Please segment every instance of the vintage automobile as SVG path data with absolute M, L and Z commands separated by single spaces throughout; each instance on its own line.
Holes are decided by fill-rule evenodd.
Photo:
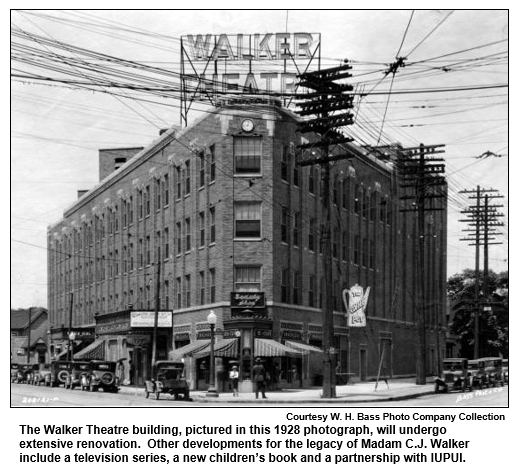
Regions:
M 502 359 L 502 371 L 504 379 L 505 384 L 509 384 L 509 368 L 508 370 L 509 360 L 507 359 Z
M 499 384 L 502 386 L 504 385 L 504 376 L 502 370 L 502 359 L 498 357 L 487 357 L 478 359 L 480 365 L 484 372 L 486 380 L 486 385 L 489 387 L 493 387 Z
M 18 374 L 18 367 L 19 367 L 18 363 L 11 363 L 10 374 L 10 378 L 12 383 L 16 382 Z
M 51 382 L 51 371 L 50 364 L 46 363 L 44 364 L 40 364 L 38 370 L 33 373 L 32 380 L 32 384 L 39 386 L 42 384 L 45 386 L 50 386 Z
M 113 392 L 117 393 L 119 391 L 120 383 L 120 379 L 117 375 L 117 363 L 113 361 L 97 360 L 91 360 L 89 364 L 88 381 L 84 384 L 84 388 L 94 392 L 100 388 L 105 392 Z
M 38 366 L 33 364 L 18 364 L 16 372 L 16 377 L 14 382 L 19 383 L 24 383 L 31 384 L 34 368 Z
M 65 383 L 65 388 L 73 389 L 77 386 L 81 386 L 82 391 L 88 384 L 88 377 L 90 370 L 90 361 L 73 361 L 71 367 L 70 373 Z
M 488 381 L 482 363 L 478 360 L 468 360 L 468 371 L 472 379 L 473 388 L 481 389 L 485 386 L 487 386 Z
M 155 400 L 159 400 L 161 393 L 167 393 L 173 395 L 176 401 L 181 395 L 184 400 L 189 400 L 190 392 L 189 384 L 184 375 L 184 363 L 176 361 L 157 361 L 154 366 L 155 375 L 153 379 L 145 381 L 145 397 L 148 398 L 152 392 L 155 396 Z
M 464 392 L 467 388 L 471 392 L 473 388 L 472 378 L 468 371 L 468 359 L 464 358 L 444 358 L 442 364 L 442 375 L 435 379 L 435 393 L 446 392 L 454 390 L 460 390 Z
M 50 387 L 57 387 L 61 385 L 65 385 L 70 374 L 72 365 L 72 361 L 62 360 L 56 360 L 51 362 L 50 367 L 50 371 L 51 375 L 50 380 Z

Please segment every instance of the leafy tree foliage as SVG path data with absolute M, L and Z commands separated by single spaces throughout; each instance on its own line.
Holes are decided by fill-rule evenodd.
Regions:
M 486 290 L 484 290 L 482 273 L 480 274 L 479 309 L 479 357 L 503 355 L 507 359 L 509 347 L 509 315 L 508 292 L 508 271 L 498 274 L 489 270 Z M 450 326 L 450 332 L 455 336 L 460 347 L 460 357 L 473 358 L 474 352 L 475 287 L 475 270 L 465 269 L 462 273 L 454 275 L 447 280 L 447 293 L 451 300 L 451 305 L 453 313 L 453 320 Z M 483 297 L 485 291 L 488 298 Z

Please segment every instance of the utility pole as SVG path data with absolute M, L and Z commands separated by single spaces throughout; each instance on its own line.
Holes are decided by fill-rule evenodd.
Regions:
M 333 287 L 331 234 L 332 234 L 330 171 L 330 162 L 352 158 L 350 155 L 330 155 L 329 146 L 349 142 L 353 139 L 344 136 L 334 129 L 352 124 L 353 118 L 352 113 L 348 111 L 338 114 L 330 114 L 338 111 L 347 110 L 353 108 L 353 97 L 346 93 L 352 90 L 352 85 L 334 82 L 352 76 L 347 72 L 352 67 L 344 60 L 344 65 L 333 68 L 319 70 L 302 74 L 297 77 L 301 80 L 298 85 L 314 91 L 304 95 L 308 100 L 298 104 L 302 110 L 297 113 L 302 116 L 314 115 L 316 117 L 299 124 L 299 132 L 304 133 L 315 133 L 320 137 L 320 141 L 297 146 L 302 149 L 309 148 L 321 148 L 320 157 L 301 162 L 300 166 L 320 165 L 322 174 L 323 196 L 323 210 L 322 214 L 323 230 L 321 237 L 323 247 L 322 321 L 323 325 L 323 346 L 325 354 L 323 369 L 323 398 L 336 398 L 336 355 L 334 341 L 333 301 L 331 287 Z
M 153 379 L 155 375 L 156 352 L 157 348 L 158 324 L 158 320 L 160 305 L 160 287 L 161 265 L 161 261 L 158 259 L 161 257 L 157 257 L 156 271 L 155 290 L 155 311 L 154 315 L 153 336 L 152 350 L 151 369 L 151 374 Z
M 484 249 L 483 296 L 486 303 L 489 295 L 488 290 L 488 273 L 489 269 L 488 258 L 488 246 L 492 244 L 499 244 L 502 242 L 488 242 L 495 239 L 489 236 L 500 235 L 491 228 L 497 226 L 501 226 L 504 224 L 497 221 L 497 218 L 504 215 L 496 212 L 496 208 L 502 207 L 502 205 L 489 205 L 489 199 L 494 198 L 501 198 L 501 195 L 494 194 L 498 190 L 490 189 L 482 189 L 478 185 L 477 188 L 472 190 L 463 190 L 459 192 L 462 194 L 469 194 L 468 198 L 476 200 L 475 204 L 460 212 L 468 215 L 468 219 L 463 219 L 459 222 L 467 222 L 469 227 L 474 227 L 474 229 L 463 230 L 469 232 L 468 237 L 460 239 L 462 241 L 469 241 L 471 246 L 475 246 L 475 261 L 474 326 L 473 332 L 474 338 L 474 360 L 480 357 L 480 329 L 479 325 L 480 313 L 480 246 L 483 245 Z M 484 195 L 484 204 L 482 204 L 482 198 Z
M 425 241 L 425 216 L 428 211 L 444 210 L 443 205 L 437 206 L 431 203 L 438 198 L 443 199 L 445 195 L 444 187 L 446 183 L 444 176 L 444 158 L 428 158 L 429 155 L 444 153 L 443 145 L 428 145 L 421 144 L 417 147 L 404 149 L 403 154 L 398 157 L 398 171 L 402 181 L 401 187 L 411 190 L 403 195 L 400 199 L 412 201 L 412 207 L 399 210 L 403 212 L 415 212 L 417 216 L 417 231 L 418 243 L 416 256 L 418 277 L 416 324 L 417 334 L 416 341 L 416 384 L 421 385 L 426 384 L 426 298 Z M 433 187 L 440 187 L 438 192 L 434 191 Z
M 69 316 L 68 338 L 68 340 L 67 360 L 72 362 L 71 353 L 71 343 L 72 341 L 70 336 L 72 331 L 73 303 L 73 292 L 71 292 L 70 295 Z
M 28 320 L 28 335 L 27 354 L 27 363 L 30 364 L 30 351 L 31 337 L 31 333 L 32 313 L 32 307 L 29 307 Z

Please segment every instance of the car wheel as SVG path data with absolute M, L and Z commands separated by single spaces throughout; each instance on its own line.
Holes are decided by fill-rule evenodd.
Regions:
M 174 395 L 174 399 L 176 402 L 179 398 L 179 395 L 180 394 L 176 393 Z
M 439 387 L 438 383 L 435 383 L 435 386 L 434 391 L 436 394 L 439 393 Z
M 184 394 L 184 400 L 188 401 L 190 397 L 190 395 L 189 391 L 186 391 Z

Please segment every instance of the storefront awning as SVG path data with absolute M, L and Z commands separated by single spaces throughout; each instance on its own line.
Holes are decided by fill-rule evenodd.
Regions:
M 214 345 L 214 354 L 216 357 L 237 358 L 239 354 L 238 347 L 238 339 L 224 339 Z M 194 356 L 198 358 L 208 356 L 210 355 L 210 341 L 208 346 L 202 350 L 197 352 Z
M 307 355 L 311 353 L 315 353 L 324 354 L 323 350 L 322 350 L 317 347 L 307 344 L 299 342 L 290 341 L 286 341 L 286 346 L 287 346 L 301 352 L 303 355 Z
M 100 360 L 104 360 L 104 347 L 105 339 L 96 339 L 95 341 L 77 353 L 74 354 L 73 357 L 74 360 L 82 359 L 87 360 L 93 360 L 95 359 Z
M 174 350 L 169 353 L 169 357 L 173 360 L 179 360 L 186 356 L 192 355 L 210 345 L 210 340 L 203 340 L 199 339 L 191 343 L 179 348 Z
M 277 357 L 282 356 L 297 357 L 301 357 L 301 352 L 280 343 L 272 339 L 268 339 L 256 338 L 254 341 L 254 355 L 257 357 Z

